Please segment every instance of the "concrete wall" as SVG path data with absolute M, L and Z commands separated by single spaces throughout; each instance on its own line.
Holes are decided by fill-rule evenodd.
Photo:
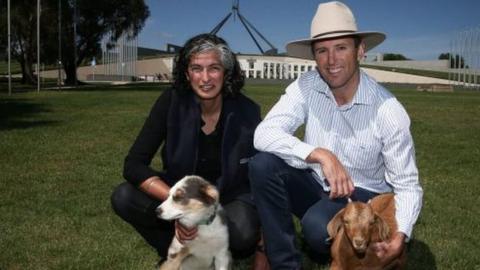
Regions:
M 171 77 L 171 72 L 173 65 L 173 56 L 167 56 L 152 59 L 138 60 L 135 68 L 137 77 L 144 80 L 151 81 L 168 81 Z M 78 79 L 83 81 L 88 80 L 94 80 L 99 81 L 104 80 L 108 77 L 100 75 L 105 74 L 105 69 L 109 68 L 104 65 L 98 65 L 94 66 L 82 66 L 77 69 L 77 73 Z M 43 71 L 41 76 L 47 78 L 58 78 L 58 70 L 52 70 L 48 71 Z M 130 80 L 130 76 L 121 76 L 120 74 L 115 76 L 119 80 Z M 62 69 L 62 77 L 65 78 L 65 75 Z
M 427 61 L 407 60 L 391 61 L 368 61 L 362 62 L 363 64 L 375 66 L 403 68 L 413 69 L 428 70 L 442 71 L 449 72 L 449 60 L 431 60 Z
M 294 80 L 303 73 L 310 70 L 315 69 L 316 65 L 315 61 L 285 56 L 242 55 L 241 55 L 237 55 L 240 64 L 245 73 L 247 79 L 262 80 Z M 135 68 L 138 79 L 148 81 L 167 81 L 171 79 L 171 72 L 173 65 L 173 54 L 162 57 L 137 61 Z M 379 82 L 420 83 L 439 83 L 448 84 L 448 80 L 441 80 L 437 79 L 391 72 L 369 69 L 364 69 Z M 447 70 L 448 60 L 441 60 L 437 61 L 393 61 L 365 62 L 365 64 L 393 67 L 424 69 L 432 70 L 434 69 Z M 80 80 L 92 80 L 96 81 L 107 80 L 113 80 L 128 81 L 132 77 L 117 75 L 113 76 L 103 76 L 105 68 L 102 64 L 101 65 L 80 67 L 78 70 L 78 76 Z M 53 70 L 42 73 L 43 77 L 58 78 L 58 70 Z

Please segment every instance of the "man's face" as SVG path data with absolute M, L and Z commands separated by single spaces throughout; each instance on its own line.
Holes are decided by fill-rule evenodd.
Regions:
M 351 37 L 346 37 L 342 38 L 332 39 L 314 42 L 312 46 L 315 59 L 319 71 L 322 77 L 330 87 L 332 91 L 339 90 L 349 90 L 356 89 L 359 81 L 359 74 L 358 70 L 359 66 L 358 61 L 364 56 L 364 44 L 362 43 L 357 47 L 355 47 L 355 40 Z

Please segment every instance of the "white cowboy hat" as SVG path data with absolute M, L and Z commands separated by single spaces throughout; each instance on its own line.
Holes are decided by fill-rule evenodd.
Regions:
M 348 36 L 360 36 L 365 44 L 365 52 L 376 46 L 385 40 L 385 34 L 380 32 L 359 32 L 356 23 L 355 18 L 349 7 L 342 3 L 337 1 L 330 2 L 319 4 L 317 11 L 312 21 L 310 38 L 289 42 L 286 47 L 288 56 L 310 59 L 314 59 L 311 49 L 312 41 Z

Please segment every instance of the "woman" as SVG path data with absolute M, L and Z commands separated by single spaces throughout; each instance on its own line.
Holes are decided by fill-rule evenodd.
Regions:
M 247 162 L 255 153 L 252 142 L 254 130 L 261 119 L 259 106 L 239 92 L 244 84 L 244 78 L 237 59 L 223 39 L 211 34 L 202 34 L 189 39 L 176 57 L 173 74 L 173 87 L 162 94 L 155 103 L 141 131 L 126 157 L 124 167 L 124 176 L 127 181 L 116 188 L 112 196 L 112 206 L 116 213 L 135 228 L 150 245 L 154 247 L 162 258 L 166 257 L 168 247 L 174 234 L 182 241 L 194 238 L 197 232 L 157 218 L 154 210 L 168 195 L 169 188 L 185 175 L 198 174 L 217 186 L 220 192 L 220 201 L 226 211 L 230 237 L 230 249 L 235 257 L 244 257 L 252 254 L 259 239 L 259 220 L 251 199 L 247 168 Z M 158 173 L 149 166 L 160 145 L 164 171 Z

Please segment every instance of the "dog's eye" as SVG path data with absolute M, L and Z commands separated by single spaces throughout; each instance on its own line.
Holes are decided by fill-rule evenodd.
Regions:
M 185 194 L 183 190 L 178 190 L 174 193 L 176 194 L 173 194 L 172 198 L 175 202 L 179 202 L 179 201 L 183 200 L 184 196 L 184 194 Z

